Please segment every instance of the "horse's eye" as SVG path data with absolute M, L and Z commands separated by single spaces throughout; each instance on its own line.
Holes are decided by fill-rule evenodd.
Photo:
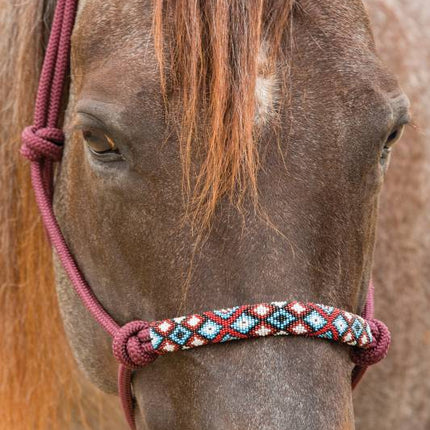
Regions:
M 386 140 L 381 154 L 380 161 L 381 165 L 386 169 L 387 167 L 391 152 L 393 145 L 402 137 L 405 126 L 401 124 L 401 126 L 396 127 L 390 134 Z
M 94 153 L 99 155 L 102 154 L 114 152 L 118 152 L 114 141 L 110 137 L 100 131 L 85 129 L 82 132 L 82 136 L 89 149 Z
M 399 141 L 403 134 L 405 126 L 403 125 L 396 127 L 387 138 L 385 146 L 391 147 L 392 145 L 398 141 Z

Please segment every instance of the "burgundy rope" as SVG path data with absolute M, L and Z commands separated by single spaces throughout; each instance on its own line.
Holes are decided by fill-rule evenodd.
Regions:
M 391 340 L 391 336 L 388 327 L 380 321 L 374 318 L 374 289 L 373 282 L 370 282 L 365 307 L 361 316 L 368 321 L 372 331 L 373 339 L 372 345 L 368 348 L 359 350 L 355 349 L 352 350 L 351 358 L 356 365 L 352 373 L 352 390 L 356 387 L 364 375 L 369 365 L 375 364 L 384 359 L 387 355 Z
M 20 153 L 31 161 L 31 178 L 36 200 L 49 238 L 76 292 L 84 305 L 104 330 L 113 337 L 119 332 L 120 327 L 109 315 L 95 296 L 84 278 L 70 252 L 56 220 L 52 206 L 52 162 L 61 160 L 64 140 L 64 133 L 58 126 L 63 89 L 68 68 L 71 36 L 76 14 L 77 0 L 58 0 L 39 82 L 34 114 L 34 125 L 26 128 L 22 135 L 23 144 Z M 131 370 L 120 364 L 118 378 L 120 399 L 128 422 L 131 428 L 135 428 L 131 390 Z
M 151 342 L 149 322 L 141 321 L 133 321 L 126 324 L 118 330 L 114 337 L 112 347 L 114 356 L 119 363 L 130 369 L 135 369 L 146 366 L 157 358 L 157 354 L 154 353 Z
M 34 124 L 23 131 L 21 153 L 31 161 L 31 178 L 37 204 L 50 241 L 71 281 L 72 285 L 85 307 L 101 326 L 113 339 L 113 354 L 120 364 L 118 374 L 118 386 L 119 394 L 126 418 L 131 428 L 135 430 L 134 408 L 131 382 L 132 370 L 150 364 L 157 356 L 152 348 L 148 323 L 141 321 L 134 321 L 120 327 L 107 312 L 97 298 L 84 278 L 68 248 L 54 214 L 52 204 L 53 162 L 61 161 L 64 141 L 63 131 L 58 127 L 62 96 L 69 64 L 71 34 L 73 28 L 78 0 L 58 0 L 55 12 L 48 45 L 39 82 L 34 115 Z M 371 320 L 372 333 L 375 338 L 374 345 L 366 350 L 356 350 L 351 357 L 357 365 L 354 370 L 352 383 L 353 387 L 357 384 L 367 367 L 385 357 L 389 342 L 389 332 L 383 324 L 375 320 Z M 367 320 L 373 317 L 373 287 L 371 286 L 364 315 Z
M 56 127 L 60 112 L 60 104 L 68 63 L 71 34 L 74 22 L 77 0 L 59 0 L 55 13 L 51 34 L 41 75 L 34 116 L 34 126 L 26 127 L 22 135 L 23 145 L 20 153 L 32 161 L 31 170 L 32 182 L 37 202 L 48 236 L 60 259 L 77 293 L 87 308 L 103 328 L 113 336 L 120 327 L 102 307 L 79 270 L 70 252 L 56 220 L 52 207 L 52 202 L 46 187 L 47 182 L 52 183 L 51 162 L 61 160 L 64 137 L 62 130 Z

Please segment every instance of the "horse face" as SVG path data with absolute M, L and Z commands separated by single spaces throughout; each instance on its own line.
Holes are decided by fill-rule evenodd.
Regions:
M 361 1 L 299 1 L 292 11 L 288 52 L 288 84 L 285 89 L 274 76 L 259 75 L 255 89 L 256 121 L 262 124 L 257 142 L 261 165 L 258 182 L 260 212 L 245 202 L 242 212 L 236 210 L 227 198 L 220 199 L 211 229 L 196 251 L 192 225 L 187 220 L 183 189 L 183 161 L 176 134 L 167 132 L 165 104 L 160 94 L 160 74 L 152 36 L 152 15 L 150 2 L 134 0 L 127 2 L 90 0 L 81 2 L 73 38 L 72 55 L 72 81 L 67 116 L 68 141 L 55 189 L 55 208 L 62 229 L 74 256 L 101 303 L 120 324 L 135 319 L 153 320 L 234 305 L 288 299 L 325 303 L 357 312 L 362 308 L 370 275 L 378 197 L 390 149 L 407 118 L 408 103 L 393 77 L 384 69 L 376 55 L 367 17 Z M 301 338 L 270 338 L 198 349 L 165 357 L 135 374 L 133 383 L 138 405 L 136 413 L 139 428 L 266 428 L 323 429 L 353 427 L 350 381 L 352 366 L 347 347 Z M 111 352 L 110 341 L 76 299 L 60 267 L 56 267 L 57 283 L 66 330 L 77 361 L 93 382 L 108 393 L 116 390 L 116 365 Z M 276 134 L 273 130 L 275 104 L 267 100 L 288 100 Z

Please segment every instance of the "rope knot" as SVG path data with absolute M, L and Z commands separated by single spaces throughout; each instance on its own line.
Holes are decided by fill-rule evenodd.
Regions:
M 61 129 L 50 127 L 36 129 L 34 126 L 27 126 L 22 133 L 22 142 L 21 153 L 23 156 L 31 161 L 39 161 L 43 159 L 48 159 L 52 161 L 60 161 L 62 156 L 64 139 L 64 134 Z
M 375 364 L 385 358 L 388 352 L 391 340 L 390 332 L 386 325 L 377 319 L 371 319 L 367 321 L 369 323 L 373 339 L 372 343 L 366 348 L 361 349 L 357 348 L 354 348 L 352 354 L 352 359 L 355 364 L 359 366 L 367 366 Z
M 148 365 L 158 357 L 152 346 L 150 334 L 150 327 L 148 322 L 142 321 L 132 321 L 121 327 L 114 336 L 112 347 L 114 356 L 118 362 L 130 369 L 134 369 Z

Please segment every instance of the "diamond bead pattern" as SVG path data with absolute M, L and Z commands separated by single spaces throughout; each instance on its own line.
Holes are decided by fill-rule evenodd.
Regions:
M 166 353 L 234 340 L 279 335 L 296 335 L 326 339 L 362 348 L 369 347 L 373 340 L 369 324 L 360 316 L 330 306 L 292 301 L 294 302 L 275 302 L 240 306 L 165 320 L 150 322 L 150 333 L 152 346 L 157 354 L 161 355 Z

